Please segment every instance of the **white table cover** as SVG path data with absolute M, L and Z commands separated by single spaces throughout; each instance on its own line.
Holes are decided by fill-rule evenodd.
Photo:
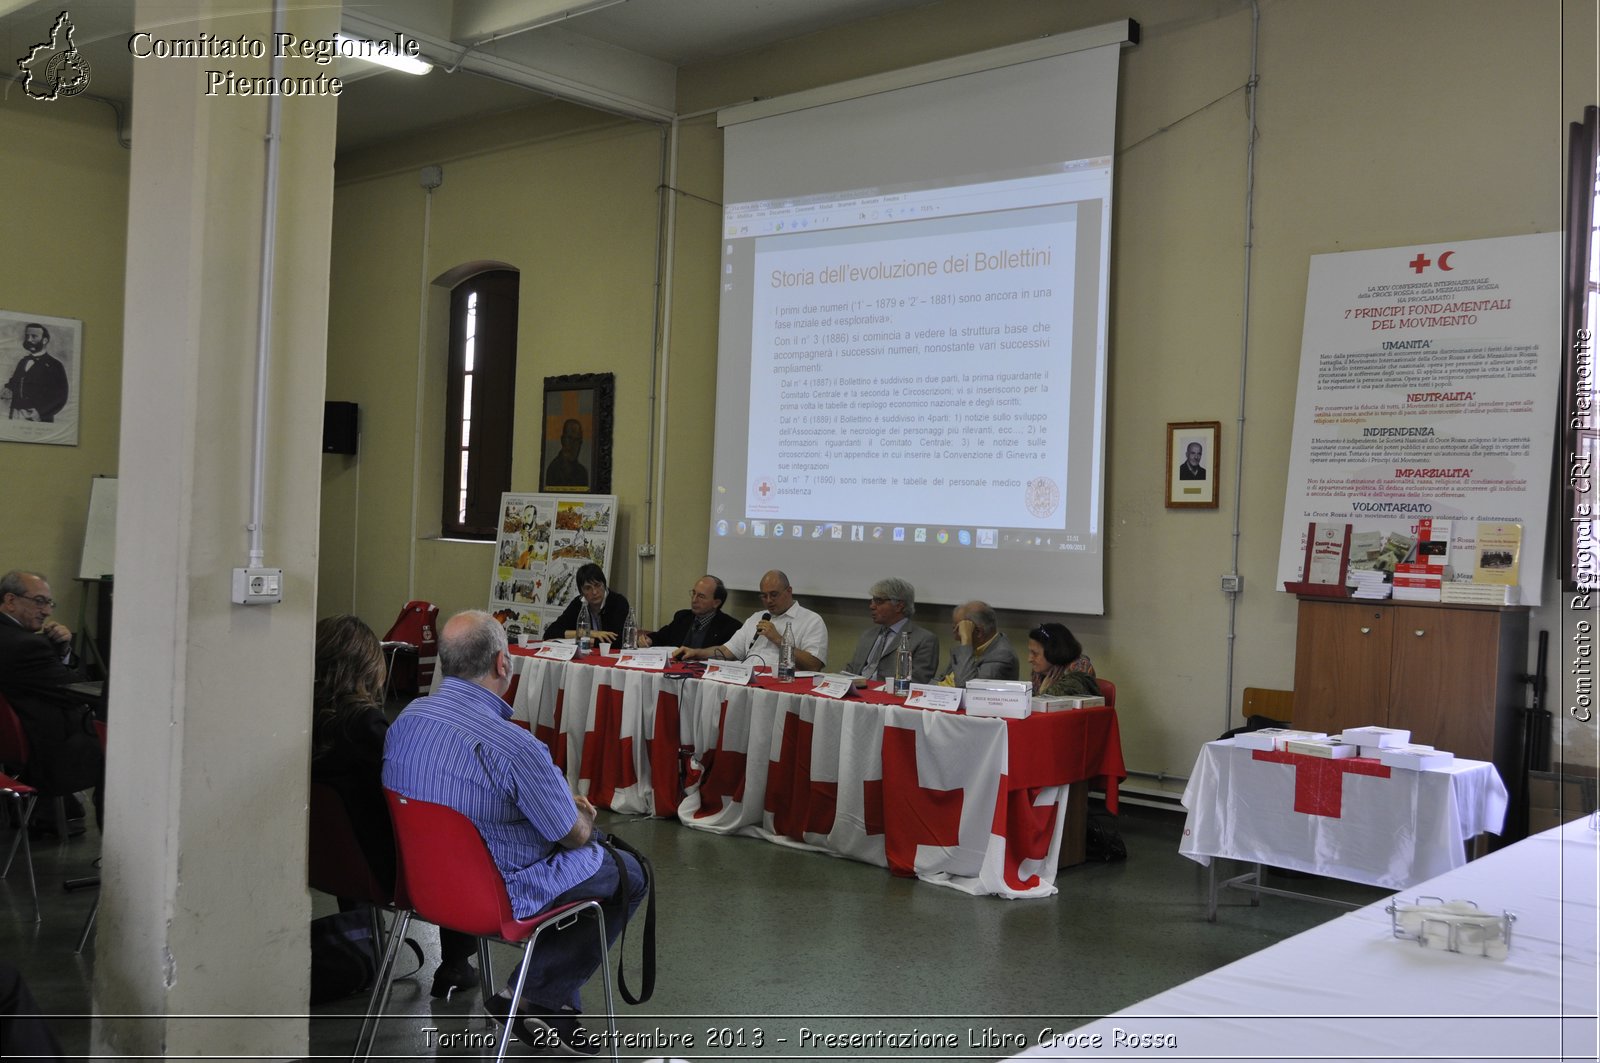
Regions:
M 1388 768 L 1364 759 L 1331 760 L 1245 749 L 1228 739 L 1207 743 L 1198 758 L 1182 801 L 1189 813 L 1179 851 L 1203 865 L 1218 856 L 1399 889 L 1465 864 L 1464 841 L 1484 832 L 1499 833 L 1504 819 L 1508 794 L 1492 764 L 1459 759 L 1442 768 L 1424 771 Z
M 1508 957 L 1499 961 L 1429 949 L 1391 937 L 1387 900 L 1376 902 L 1069 1033 L 1077 1044 L 1036 1045 L 1014 1059 L 1290 1060 L 1595 1060 L 1600 1049 L 1600 1022 L 1596 1019 L 1597 965 L 1596 881 L 1600 871 L 1598 838 L 1587 817 L 1538 835 L 1405 890 L 1398 900 L 1427 896 L 1469 900 L 1488 910 L 1511 909 L 1517 916 Z M 1130 1038 L 1171 1039 L 1171 1047 L 1128 1049 Z M 1081 1047 L 1096 1037 L 1099 1047 Z

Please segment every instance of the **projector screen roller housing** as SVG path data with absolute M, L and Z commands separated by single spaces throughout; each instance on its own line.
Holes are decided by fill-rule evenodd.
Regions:
M 766 569 L 784 568 L 802 593 L 858 598 L 873 580 L 894 574 L 912 581 L 923 601 L 957 603 L 977 596 L 1006 608 L 1075 613 L 1103 612 L 1103 494 L 1107 290 L 1118 46 L 1112 43 L 808 108 L 728 126 L 709 567 L 734 587 L 753 588 Z

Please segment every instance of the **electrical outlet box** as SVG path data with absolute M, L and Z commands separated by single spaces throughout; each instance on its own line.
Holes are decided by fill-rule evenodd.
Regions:
M 1221 578 L 1221 589 L 1223 593 L 1233 595 L 1241 594 L 1242 588 L 1242 575 L 1236 574 L 1224 574 Z
M 249 605 L 265 605 L 276 604 L 282 601 L 283 570 L 279 568 L 249 567 L 233 569 L 232 592 L 231 600 L 234 604 Z
M 656 556 L 656 547 L 652 544 L 640 544 L 637 549 L 637 556 L 640 558 L 652 558 Z

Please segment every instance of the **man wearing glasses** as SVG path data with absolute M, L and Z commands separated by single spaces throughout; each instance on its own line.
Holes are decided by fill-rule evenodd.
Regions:
M 909 641 L 912 657 L 911 682 L 928 683 L 933 677 L 939 656 L 939 639 L 934 633 L 913 623 L 911 619 L 916 609 L 914 587 L 904 579 L 888 578 L 874 583 L 870 590 L 869 613 L 873 623 L 860 637 L 845 671 L 871 681 L 895 677 L 898 648 L 903 636 Z
M 48 582 L 38 573 L 14 570 L 0 577 L 0 692 L 19 716 L 29 743 L 29 760 L 24 778 L 47 796 L 59 796 L 95 787 L 97 812 L 100 804 L 98 790 L 103 774 L 103 757 L 91 713 L 81 696 L 65 688 L 85 679 L 71 663 L 71 631 L 51 618 L 55 603 Z
M 726 644 L 700 649 L 681 647 L 673 654 L 678 659 L 716 659 L 735 660 L 756 659 L 770 668 L 777 668 L 779 650 L 786 636 L 793 641 L 795 667 L 807 671 L 824 670 L 828 649 L 828 635 L 825 623 L 819 615 L 797 603 L 788 575 L 778 570 L 771 570 L 762 577 L 759 585 L 763 608 L 752 615 Z

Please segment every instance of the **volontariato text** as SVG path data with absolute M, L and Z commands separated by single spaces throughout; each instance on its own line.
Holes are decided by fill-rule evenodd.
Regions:
M 288 32 L 273 33 L 265 37 L 217 35 L 203 32 L 191 37 L 161 37 L 142 30 L 128 37 L 128 50 L 135 60 L 205 60 L 228 59 L 258 60 L 271 59 L 308 61 L 318 66 L 327 66 L 337 59 L 417 58 L 420 54 L 420 42 L 399 33 L 381 40 L 364 40 L 339 37 L 304 37 Z M 272 76 L 241 73 L 235 69 L 204 69 L 203 74 L 204 96 L 340 96 L 345 86 L 341 78 L 322 72 L 312 75 L 283 74 Z

